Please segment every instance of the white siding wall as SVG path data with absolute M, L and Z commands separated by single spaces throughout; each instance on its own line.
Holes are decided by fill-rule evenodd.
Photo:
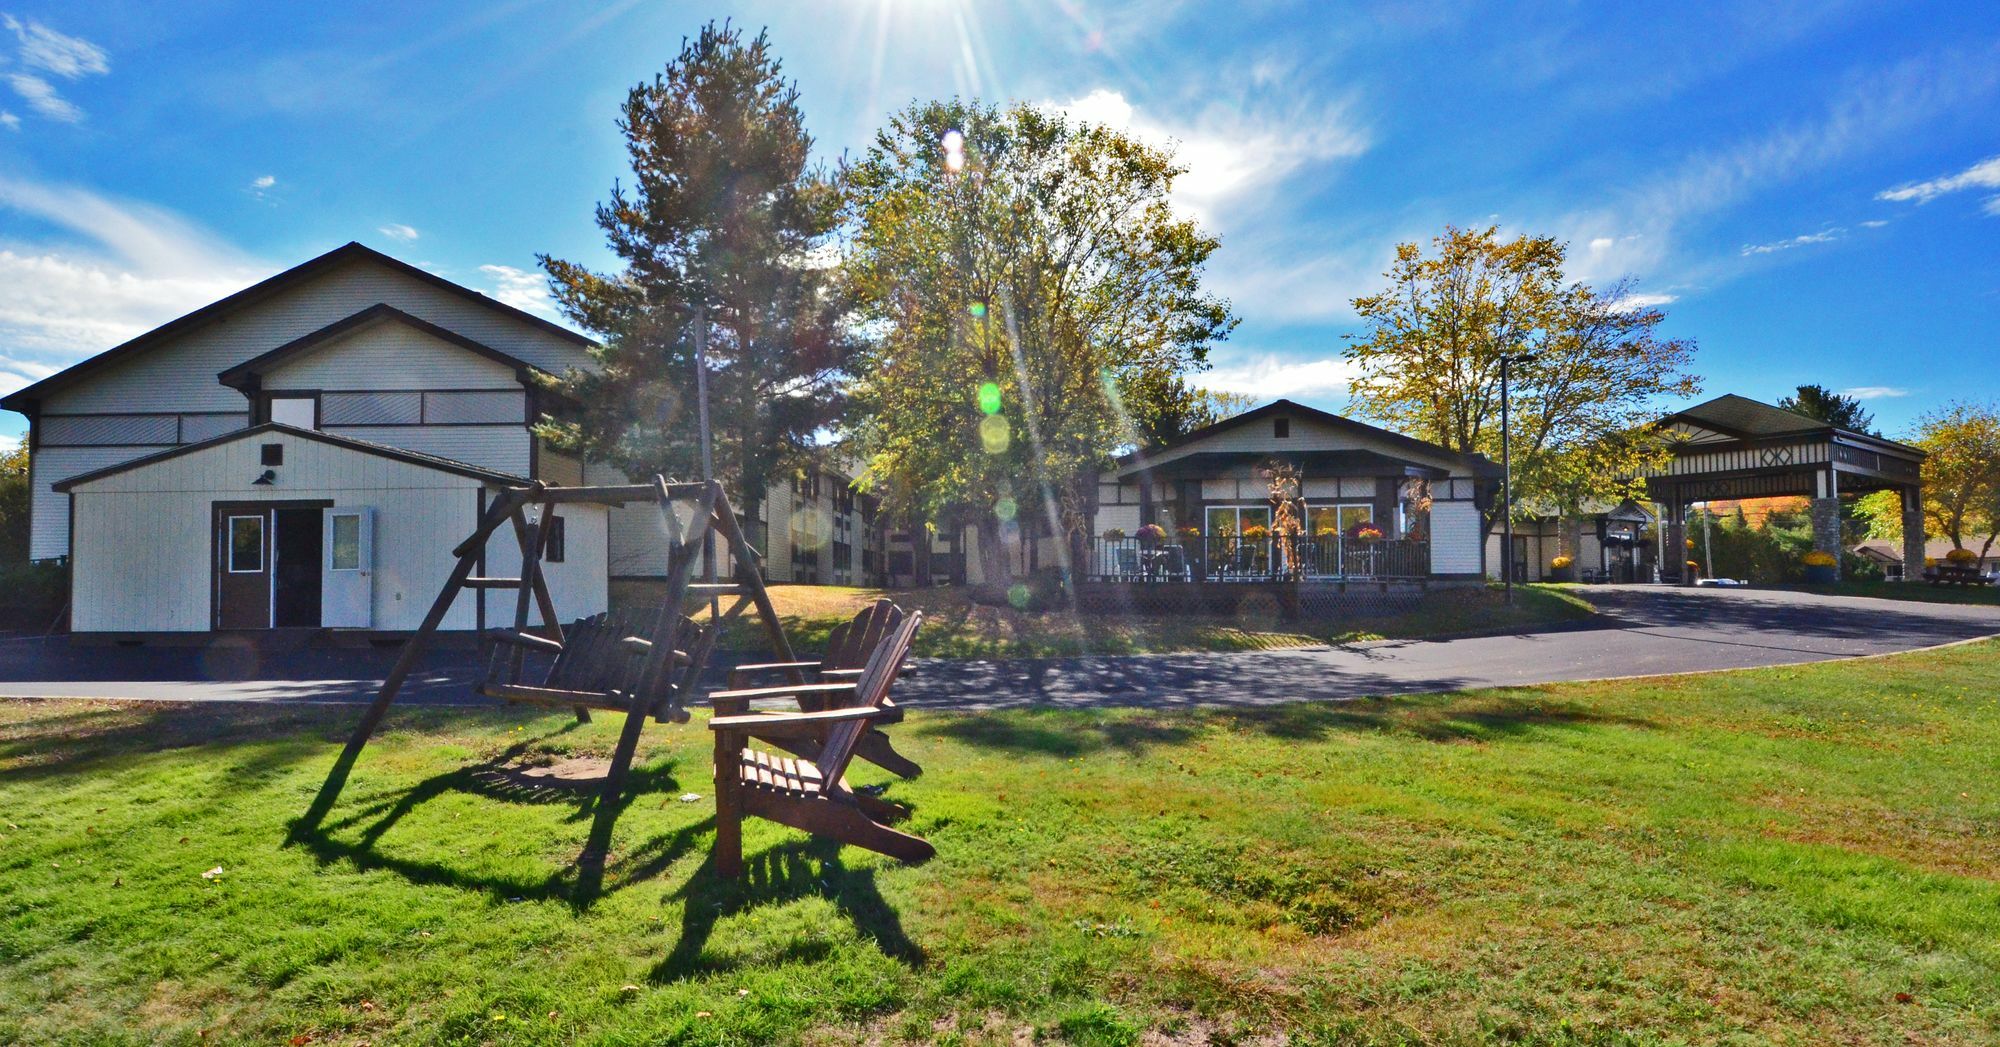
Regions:
M 213 606 L 211 562 L 212 504 L 218 501 L 332 500 L 337 506 L 366 506 L 375 509 L 374 628 L 411 630 L 418 624 L 454 564 L 449 550 L 470 533 L 476 517 L 479 481 L 310 440 L 277 438 L 235 441 L 81 485 L 74 494 L 78 499 L 73 621 L 76 631 L 207 631 Z M 285 459 L 276 486 L 252 486 L 250 481 L 262 473 L 258 448 L 269 441 L 285 443 Z M 446 628 L 471 629 L 475 618 L 472 601 L 462 599 L 446 619 Z
M 262 384 L 265 389 L 520 389 L 514 369 L 394 320 L 386 320 L 325 343 L 265 374 Z M 493 346 L 509 352 L 514 346 Z
M 325 426 L 328 433 L 412 450 L 522 477 L 529 476 L 531 434 L 524 425 L 506 426 Z
M 1433 502 L 1430 514 L 1430 547 L 1432 574 L 1474 574 L 1480 572 L 1481 519 L 1478 509 L 1473 502 L 1440 502 Z
M 564 520 L 565 561 L 544 564 L 544 571 L 559 620 L 567 622 L 608 609 L 608 582 L 605 567 L 607 544 L 605 507 L 573 504 L 560 507 L 556 513 Z M 485 570 L 492 576 L 519 577 L 520 555 L 511 528 L 504 526 L 489 543 Z M 513 590 L 481 590 L 485 600 L 485 623 L 490 628 L 512 624 L 516 597 Z M 470 607 L 475 596 L 469 592 L 460 597 L 460 603 Z M 454 546 L 466 536 L 461 535 L 447 543 Z M 531 621 L 539 621 L 539 615 L 531 610 Z
M 1141 523 L 1139 505 L 1099 506 L 1094 521 L 1094 533 L 1100 535 L 1113 528 L 1121 529 L 1129 535 L 1135 534 Z
M 386 303 L 555 373 L 593 365 L 586 348 L 536 326 L 382 266 L 361 261 L 343 267 L 96 373 L 73 386 L 50 394 L 40 407 L 45 414 L 245 410 L 239 391 L 220 384 L 216 375 L 229 368 L 378 303 Z M 153 453 L 159 447 L 43 449 L 36 456 L 31 557 L 44 558 L 69 553 L 67 498 L 49 490 L 49 484 L 97 468 Z M 525 443 L 519 453 L 481 444 L 473 453 L 491 456 L 474 464 L 526 474 Z M 389 343 L 420 334 L 398 324 L 359 333 L 356 340 L 363 344 L 382 346 L 358 336 L 378 332 Z M 500 366 L 452 346 L 449 367 L 464 367 L 466 359 L 488 367 Z M 298 361 L 314 367 L 335 367 L 332 357 L 313 364 L 322 352 Z M 403 440 L 383 441 L 430 452 L 458 456 Z M 357 388 L 384 387 L 381 379 Z
M 41 406 L 48 412 L 103 412 L 169 410 L 231 410 L 242 408 L 242 395 L 215 380 L 221 371 L 382 302 L 557 373 L 591 363 L 587 350 L 552 333 L 381 266 L 362 262 L 340 267 L 290 291 L 187 333 L 181 338 L 91 375 L 88 380 L 50 395 Z
M 1360 449 L 1372 450 L 1445 468 L 1456 468 L 1461 463 L 1447 454 L 1424 454 L 1404 445 L 1376 438 L 1364 432 L 1340 429 L 1305 417 L 1292 417 L 1287 438 L 1275 438 L 1272 418 L 1255 421 L 1160 454 L 1151 460 L 1155 464 L 1172 461 L 1188 453 L 1219 451 L 1246 451 L 1278 454 L 1289 451 Z

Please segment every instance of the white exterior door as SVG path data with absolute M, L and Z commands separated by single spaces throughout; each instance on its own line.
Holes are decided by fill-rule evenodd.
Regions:
M 372 509 L 361 507 L 325 508 L 321 625 L 331 628 L 366 628 L 372 626 L 372 585 L 373 563 Z

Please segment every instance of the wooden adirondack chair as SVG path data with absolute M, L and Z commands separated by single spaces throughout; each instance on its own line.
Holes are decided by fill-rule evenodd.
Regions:
M 727 677 L 728 690 L 710 696 L 717 716 L 732 716 L 747 713 L 749 700 L 722 697 L 755 684 L 756 678 L 801 672 L 815 678 L 812 682 L 846 682 L 858 680 L 876 649 L 893 636 L 905 617 L 905 611 L 885 597 L 857 613 L 851 621 L 835 626 L 829 637 L 827 652 L 822 660 L 747 664 L 734 668 Z M 857 741 L 853 754 L 907 779 L 921 775 L 922 767 L 896 751 L 881 726 L 900 720 L 900 710 L 884 698 L 885 715 L 870 722 Z M 819 755 L 819 746 L 812 739 L 779 735 L 768 736 L 752 733 L 752 737 L 809 759 Z M 829 707 L 828 695 L 813 692 L 794 694 L 801 712 L 815 712 Z
M 709 726 L 715 737 L 715 773 L 717 810 L 716 867 L 718 874 L 734 878 L 742 873 L 741 823 L 745 817 L 759 817 L 844 843 L 864 847 L 914 864 L 936 853 L 929 843 L 885 824 L 908 814 L 906 808 L 851 790 L 843 775 L 864 732 L 889 711 L 888 696 L 923 616 L 912 612 L 878 645 L 858 679 L 721 692 L 711 697 L 735 702 L 812 694 L 827 700 L 821 710 L 712 717 Z M 750 747 L 751 738 L 807 739 L 818 744 L 818 756 L 797 760 Z

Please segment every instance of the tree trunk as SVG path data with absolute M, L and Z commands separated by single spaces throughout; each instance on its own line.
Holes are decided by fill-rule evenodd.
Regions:
M 1002 523 L 997 514 L 989 511 L 981 514 L 975 527 L 978 543 L 978 553 L 982 570 L 982 588 L 995 598 L 1004 600 L 1014 581 L 1012 563 L 1002 533 Z

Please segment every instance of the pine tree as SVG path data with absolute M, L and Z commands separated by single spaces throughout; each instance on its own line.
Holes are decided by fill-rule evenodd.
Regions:
M 560 305 L 571 320 L 603 337 L 599 372 L 569 374 L 562 384 L 581 407 L 575 416 L 543 424 L 541 432 L 557 444 L 634 473 L 699 474 L 693 341 L 696 306 L 706 315 L 710 407 L 718 475 L 750 506 L 761 500 L 770 477 L 806 456 L 840 411 L 842 376 L 852 352 L 825 257 L 840 210 L 834 178 L 810 159 L 812 140 L 806 131 L 795 84 L 784 79 L 764 33 L 747 40 L 738 28 L 710 23 L 659 76 L 630 90 L 619 121 L 632 163 L 632 186 L 616 184 L 595 217 L 625 269 L 603 275 L 578 264 L 541 256 Z

